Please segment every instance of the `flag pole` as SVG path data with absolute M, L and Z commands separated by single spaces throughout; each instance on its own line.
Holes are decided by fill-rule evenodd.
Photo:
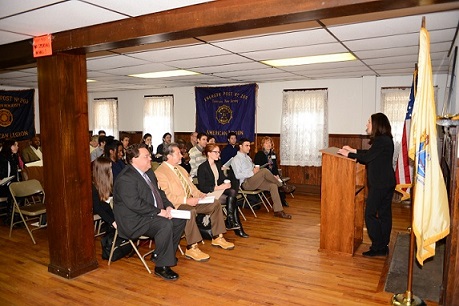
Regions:
M 392 305 L 401 306 L 416 306 L 420 305 L 422 306 L 427 305 L 423 300 L 413 294 L 412 291 L 413 271 L 415 251 L 415 236 L 411 226 L 410 233 L 410 240 L 408 260 L 407 290 L 403 293 L 395 294 L 392 298 Z M 415 194 L 416 183 L 416 179 L 414 176 L 412 183 L 411 197 L 412 217 L 411 219 L 413 224 L 414 216 Z M 422 17 L 422 22 L 421 27 L 425 29 L 425 17 Z

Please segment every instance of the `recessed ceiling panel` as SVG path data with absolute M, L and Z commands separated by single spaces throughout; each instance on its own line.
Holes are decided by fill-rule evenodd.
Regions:
M 172 61 L 168 62 L 167 64 L 172 66 L 177 67 L 184 69 L 200 67 L 204 67 L 231 64 L 252 62 L 251 60 L 236 54 L 227 54 L 229 55 L 224 55 L 208 57 L 192 59 Z
M 219 48 L 206 44 L 201 44 L 197 45 L 189 46 L 163 49 L 144 52 L 139 53 L 135 53 L 129 54 L 130 56 L 152 62 L 167 62 L 177 60 L 183 60 L 195 58 L 202 58 L 210 56 L 224 55 L 230 54 L 230 53 Z
M 0 19 L 0 30 L 5 30 L 21 34 L 35 36 L 88 26 L 126 18 L 126 16 L 82 2 L 76 1 L 67 1 L 65 2 L 50 6 L 37 10 L 27 12 L 3 19 Z
M 2 0 L 0 3 L 0 18 L 17 14 L 27 11 L 30 11 L 45 7 L 54 3 L 64 2 L 67 1 L 45 0 L 36 1 L 34 0 L 26 0 L 16 1 Z
M 250 62 L 250 63 L 228 64 L 229 65 L 213 66 L 201 67 L 193 68 L 193 71 L 209 74 L 215 73 L 228 72 L 240 72 L 245 70 L 262 69 L 267 67 L 269 66 L 256 62 Z
M 298 47 L 277 49 L 262 51 L 254 52 L 242 53 L 242 55 L 255 60 L 265 60 L 278 59 L 307 56 L 327 54 L 346 52 L 349 51 L 339 43 L 331 43 L 329 44 L 325 44 L 309 46 Z
M 459 10 L 448 12 L 436 13 L 398 18 L 389 19 L 355 24 L 329 27 L 329 30 L 339 39 L 344 41 L 375 37 L 381 37 L 404 33 L 419 33 L 422 20 L 422 16 L 426 16 L 426 28 L 430 31 L 447 28 L 456 29 L 459 18 Z
M 298 46 L 305 46 L 328 43 L 337 42 L 325 29 L 316 29 L 314 30 L 310 30 L 291 32 L 280 34 L 266 35 L 258 37 L 237 39 L 218 42 L 213 42 L 212 44 L 233 52 L 242 53 L 253 51 L 267 50 L 293 47 Z
M 118 56 L 100 57 L 87 60 L 87 70 L 105 70 L 113 68 L 117 68 L 131 66 L 136 66 L 150 63 L 143 60 L 123 55 L 116 55 Z

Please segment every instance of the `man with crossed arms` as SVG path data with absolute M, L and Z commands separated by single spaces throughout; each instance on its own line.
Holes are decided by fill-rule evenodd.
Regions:
M 155 171 L 159 186 L 165 193 L 168 198 L 178 210 L 187 210 L 191 212 L 191 218 L 187 221 L 185 229 L 185 236 L 187 243 L 186 257 L 199 261 L 205 261 L 209 260 L 210 256 L 199 249 L 197 243 L 203 240 L 196 222 L 196 214 L 206 214 L 210 215 L 211 225 L 211 229 L 213 237 L 211 244 L 222 248 L 226 250 L 234 249 L 234 244 L 226 241 L 223 236 L 226 230 L 222 208 L 219 202 L 215 201 L 210 204 L 198 204 L 198 201 L 207 195 L 200 192 L 192 182 L 186 170 L 178 165 L 181 161 L 182 155 L 177 144 L 173 143 L 164 148 L 165 160 Z

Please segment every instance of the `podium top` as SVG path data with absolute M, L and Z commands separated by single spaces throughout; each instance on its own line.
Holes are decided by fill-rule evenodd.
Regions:
M 320 150 L 321 153 L 336 156 L 334 157 L 342 158 L 347 160 L 354 161 L 355 163 L 355 159 L 352 159 L 337 153 L 339 149 L 340 148 L 334 147 L 331 147 L 327 148 Z

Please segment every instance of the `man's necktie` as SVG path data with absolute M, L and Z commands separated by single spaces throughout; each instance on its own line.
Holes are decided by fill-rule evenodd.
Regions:
M 174 170 L 180 181 L 185 191 L 187 199 L 192 197 L 191 190 L 191 189 L 188 183 L 177 167 L 174 167 Z
M 157 188 L 154 187 L 153 184 L 150 179 L 146 173 L 144 173 L 143 176 L 150 188 L 154 197 L 156 203 L 156 207 L 160 209 L 164 209 L 164 206 L 160 195 L 157 189 Z

